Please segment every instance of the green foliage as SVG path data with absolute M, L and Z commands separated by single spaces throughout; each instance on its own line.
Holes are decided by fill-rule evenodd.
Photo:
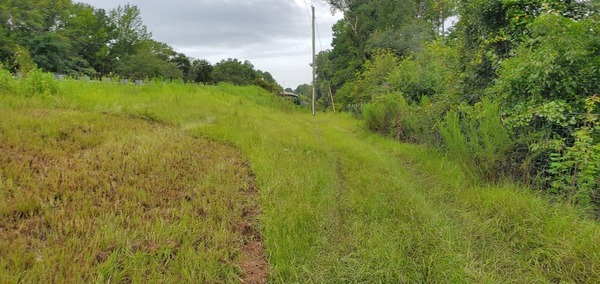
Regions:
M 309 84 L 302 84 L 298 86 L 297 86 L 293 93 L 295 93 L 299 95 L 302 95 L 306 97 L 312 97 L 312 86 Z
M 15 56 L 16 58 L 15 63 L 18 68 L 17 69 L 21 76 L 26 77 L 27 77 L 30 72 L 31 71 L 36 68 L 36 66 L 32 59 L 30 54 L 29 51 L 22 47 L 17 47 L 16 49 Z
M 401 131 L 400 125 L 398 120 L 401 115 L 401 110 L 406 104 L 402 96 L 397 94 L 393 95 L 382 96 L 373 101 L 372 103 L 365 105 L 363 112 L 363 118 L 368 129 L 386 135 L 400 135 Z
M 144 42 L 151 39 L 151 34 L 143 23 L 141 16 L 141 12 L 137 6 L 127 3 L 109 11 L 110 24 L 115 28 L 114 43 L 111 47 L 111 52 L 115 58 L 121 58 L 135 53 L 137 47 Z
M 573 132 L 574 141 L 570 147 L 562 140 L 557 140 L 554 144 L 554 151 L 550 156 L 550 164 L 548 172 L 551 175 L 550 180 L 552 190 L 557 194 L 566 196 L 573 202 L 588 206 L 593 204 L 600 205 L 600 201 L 597 196 L 600 192 L 600 143 L 597 142 L 600 135 L 600 120 L 594 112 L 596 104 L 600 103 L 600 98 L 596 96 L 592 96 L 586 100 L 587 115 L 585 116 L 584 125 Z
M 381 50 L 390 50 L 397 55 L 404 56 L 421 49 L 422 44 L 435 37 L 440 19 L 450 15 L 451 5 L 441 7 L 436 1 L 424 0 L 417 1 L 407 0 L 360 1 L 331 0 L 327 1 L 331 6 L 333 11 L 338 11 L 343 13 L 344 18 L 333 26 L 333 50 L 323 53 L 327 60 L 317 60 L 317 67 L 320 80 L 328 81 L 322 85 L 331 86 L 335 93 L 346 83 L 355 80 L 360 73 L 365 68 L 368 61 Z M 441 9 L 446 12 L 443 17 L 440 13 Z
M 409 102 L 418 102 L 423 97 L 431 97 L 435 95 L 454 95 L 458 90 L 457 82 L 458 72 L 458 54 L 452 46 L 441 41 L 436 41 L 424 47 L 422 51 L 400 59 L 392 50 L 381 50 L 375 53 L 372 59 L 365 63 L 364 70 L 356 80 L 348 82 L 337 92 L 336 97 L 337 102 L 343 105 L 366 103 L 382 95 L 393 92 L 401 92 Z
M 555 100 L 563 100 L 575 107 L 574 112 L 583 112 L 583 98 L 592 95 L 600 89 L 600 79 L 598 66 L 600 66 L 600 22 L 592 20 L 575 21 L 558 15 L 546 14 L 537 18 L 530 27 L 532 34 L 531 38 L 516 51 L 516 56 L 503 61 L 497 82 L 493 89 L 493 93 L 502 96 L 508 107 L 512 106 L 520 102 Z
M 251 62 L 247 61 L 241 62 L 240 60 L 231 58 L 218 62 L 213 68 L 210 78 L 216 82 L 221 82 L 228 83 L 240 86 L 249 85 L 256 85 L 270 92 L 275 93 L 281 91 L 282 89 L 276 82 L 270 74 L 270 73 L 255 69 Z
M 364 70 L 356 80 L 346 84 L 337 92 L 336 97 L 337 102 L 343 105 L 349 105 L 369 102 L 381 96 L 394 91 L 388 77 L 391 72 L 398 64 L 398 58 L 394 53 L 389 50 L 381 50 L 374 55 L 372 60 L 366 62 L 364 66 Z
M 463 78 L 465 95 L 473 102 L 480 100 L 483 96 L 485 89 L 489 87 L 497 75 L 496 70 L 502 60 L 512 57 L 515 48 L 530 37 L 531 31 L 528 25 L 541 15 L 552 13 L 560 14 L 562 17 L 580 20 L 595 14 L 595 7 L 591 4 L 595 1 L 532 0 L 515 1 L 511 0 L 459 0 L 458 5 L 460 19 L 456 28 L 458 38 L 462 44 L 461 53 L 463 63 L 465 67 L 465 73 Z
M 408 57 L 404 58 L 388 77 L 394 89 L 403 93 L 408 100 L 413 102 L 420 100 L 422 96 L 431 97 L 437 95 L 454 95 L 459 91 L 458 78 L 460 73 L 459 56 L 455 46 L 451 43 L 447 43 L 443 41 L 435 41 L 428 44 L 419 52 L 415 53 Z
M 448 150 L 451 156 L 461 161 L 466 168 L 485 177 L 499 178 L 505 165 L 507 152 L 512 148 L 510 133 L 505 127 L 500 119 L 500 112 L 498 104 L 490 101 L 484 101 L 472 107 L 467 106 L 463 106 L 446 114 L 444 122 L 440 127 L 440 132 L 444 145 Z
M 184 76 L 182 71 L 176 63 L 170 61 L 176 54 L 169 45 L 151 40 L 140 42 L 134 54 L 123 59 L 118 68 L 119 74 L 131 79 L 163 78 L 169 80 L 183 78 Z
M 236 85 L 248 85 L 252 84 L 257 77 L 254 67 L 249 61 L 242 62 L 237 59 L 228 58 L 230 59 L 219 61 L 214 67 L 211 74 L 212 78 L 217 82 L 223 82 L 230 83 Z
M 188 75 L 188 80 L 192 82 L 202 83 L 206 84 L 214 82 L 211 76 L 213 68 L 210 62 L 206 60 L 201 60 L 197 59 L 192 61 Z
M 23 80 L 24 82 L 20 86 L 20 94 L 25 96 L 48 95 L 56 95 L 60 93 L 60 86 L 58 81 L 54 78 L 52 74 L 44 72 L 39 69 L 35 68 L 29 72 L 29 75 Z
M 589 199 L 594 197 L 595 185 L 594 178 L 587 173 L 594 170 L 594 150 L 598 143 L 594 128 L 590 128 L 590 116 L 598 116 L 598 109 L 586 107 L 586 98 L 593 97 L 600 88 L 600 42 L 598 42 L 600 25 L 592 18 L 576 21 L 557 14 L 545 14 L 536 18 L 528 27 L 532 35 L 515 51 L 515 56 L 502 62 L 498 78 L 494 87 L 489 90 L 490 94 L 502 98 L 506 125 L 512 130 L 520 149 L 529 149 L 511 154 L 527 176 L 533 176 L 532 182 L 551 188 L 556 194 L 567 197 L 582 204 L 590 204 Z
M 44 72 L 34 66 L 33 68 L 27 72 L 25 76 L 21 76 L 21 78 L 15 77 L 7 70 L 2 68 L 0 64 L 0 94 L 24 96 L 56 95 L 60 94 L 61 89 L 59 83 L 52 74 Z
M 422 51 L 401 59 L 393 52 L 384 50 L 375 54 L 373 58 L 365 64 L 365 69 L 356 80 L 345 84 L 337 93 L 337 99 L 339 103 L 350 105 L 372 101 L 365 106 L 363 115 L 368 128 L 386 135 L 390 135 L 400 140 L 405 141 L 435 145 L 441 145 L 439 128 L 447 111 L 457 104 L 456 94 L 459 88 L 456 82 L 458 75 L 458 53 L 453 46 L 442 41 L 436 41 L 424 47 Z M 394 93 L 402 95 L 384 95 L 387 93 Z
M 2 65 L 0 65 L 0 93 L 9 94 L 14 94 L 16 91 L 18 85 L 17 84 L 16 79 L 13 78 L 11 73 L 7 70 L 2 68 Z

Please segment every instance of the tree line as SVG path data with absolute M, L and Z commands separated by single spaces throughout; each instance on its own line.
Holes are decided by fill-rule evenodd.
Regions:
M 141 79 L 159 77 L 165 79 L 180 79 L 190 82 L 213 84 L 219 82 L 227 82 L 240 85 L 258 85 L 270 90 L 278 90 L 279 87 L 271 74 L 256 69 L 250 62 L 233 59 L 225 59 L 213 65 L 208 60 L 191 58 L 182 53 L 177 52 L 169 45 L 152 39 L 152 34 L 142 22 L 141 13 L 137 6 L 129 4 L 122 5 L 108 11 L 82 3 L 74 3 L 70 0 L 9 0 L 0 2 L 0 63 L 14 73 L 31 62 L 44 71 L 73 76 L 86 76 L 98 78 L 106 76 L 118 76 L 134 79 Z
M 320 106 L 325 110 L 331 103 L 329 88 L 333 91 L 335 104 L 363 118 L 370 129 L 406 142 L 430 144 L 444 149 L 453 157 L 460 160 L 476 175 L 498 180 L 510 177 L 565 198 L 571 202 L 600 208 L 600 95 L 600 30 L 598 1 L 571 0 L 327 0 L 333 11 L 343 13 L 343 19 L 334 25 L 333 48 L 317 55 L 317 84 Z M 446 25 L 449 18 L 457 21 L 454 26 Z

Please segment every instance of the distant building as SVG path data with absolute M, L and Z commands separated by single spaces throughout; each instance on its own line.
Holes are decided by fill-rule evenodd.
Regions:
M 283 91 L 285 92 L 279 94 L 284 97 L 294 98 L 298 98 L 299 96 L 299 95 L 292 92 L 287 91 Z

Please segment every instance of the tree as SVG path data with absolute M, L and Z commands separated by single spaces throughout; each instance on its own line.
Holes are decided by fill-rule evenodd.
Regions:
M 189 57 L 182 53 L 177 53 L 169 59 L 169 62 L 171 62 L 175 64 L 182 73 L 184 77 L 187 81 L 189 77 L 192 64 L 191 60 Z
M 78 3 L 72 6 L 70 16 L 67 20 L 63 29 L 57 32 L 68 39 L 71 47 L 72 57 L 76 59 L 74 63 L 74 68 L 77 73 L 81 73 L 90 76 L 101 76 L 115 70 L 109 55 L 109 45 L 113 31 L 109 23 L 109 19 L 104 10 L 100 9 L 95 9 L 91 6 L 86 4 Z
M 214 67 L 211 75 L 212 79 L 218 82 L 225 82 L 237 85 L 250 85 L 254 83 L 257 76 L 256 72 L 253 65 L 248 61 L 241 62 L 237 59 L 228 58 L 230 59 L 219 61 Z
M 493 81 L 496 77 L 496 70 L 501 61 L 512 56 L 512 51 L 531 35 L 529 25 L 539 16 L 547 12 L 557 13 L 567 18 L 579 20 L 596 13 L 598 8 L 593 5 L 595 1 L 561 0 L 525 0 L 521 1 L 505 0 L 461 0 L 457 2 L 460 19 L 456 26 L 458 37 L 462 42 L 461 50 L 466 71 L 464 84 L 465 88 L 463 92 L 470 95 L 469 101 L 473 103 L 479 100 L 485 90 Z
M 299 95 L 303 95 L 307 97 L 310 97 L 312 94 L 312 86 L 309 84 L 302 84 L 298 86 L 297 86 L 293 93 L 295 93 Z
M 119 73 L 132 79 L 156 78 L 171 79 L 179 79 L 183 78 L 183 72 L 178 68 L 177 64 L 171 61 L 176 54 L 171 47 L 163 43 L 162 43 L 149 39 L 139 43 L 133 55 L 127 57 L 121 61 L 118 69 Z
M 111 28 L 114 32 L 111 48 L 110 55 L 118 61 L 134 54 L 138 45 L 147 40 L 151 39 L 151 33 L 147 31 L 147 27 L 142 22 L 140 11 L 137 6 L 126 4 L 123 6 L 119 6 L 109 12 L 109 16 Z
M 212 75 L 213 67 L 211 63 L 206 60 L 202 59 L 195 59 L 191 64 L 187 80 L 190 81 L 200 83 L 209 84 L 213 82 Z
M 33 60 L 37 66 L 46 71 L 64 74 L 74 74 L 73 65 L 74 60 L 71 58 L 70 49 L 71 47 L 65 38 L 61 37 L 55 33 L 47 32 L 34 37 L 31 42 L 31 47 L 30 51 L 32 55 Z
M 334 25 L 333 30 L 334 35 L 331 52 L 323 56 L 319 63 L 329 65 L 325 66 L 316 65 L 318 69 L 327 70 L 320 73 L 328 78 L 320 78 L 328 81 L 326 85 L 336 91 L 344 84 L 357 78 L 365 64 L 378 49 L 391 49 L 399 56 L 405 56 L 419 49 L 423 43 L 435 37 L 436 33 L 435 21 L 439 22 L 439 14 L 435 9 L 435 0 L 385 0 L 377 1 L 355 0 L 327 0 L 333 11 L 343 12 L 344 18 Z M 447 13 L 452 9 L 447 7 L 443 10 Z

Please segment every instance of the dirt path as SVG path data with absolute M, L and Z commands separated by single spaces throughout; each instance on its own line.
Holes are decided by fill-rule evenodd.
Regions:
M 258 284 L 267 283 L 269 276 L 269 266 L 266 257 L 266 252 L 262 241 L 262 237 L 257 227 L 260 210 L 258 203 L 258 192 L 255 183 L 255 177 L 250 171 L 248 165 L 246 165 L 249 172 L 249 185 L 244 193 L 249 201 L 243 209 L 242 216 L 243 222 L 237 225 L 239 233 L 243 235 L 244 241 L 244 245 L 242 249 L 242 262 L 240 267 L 242 271 L 242 283 L 253 284 Z

